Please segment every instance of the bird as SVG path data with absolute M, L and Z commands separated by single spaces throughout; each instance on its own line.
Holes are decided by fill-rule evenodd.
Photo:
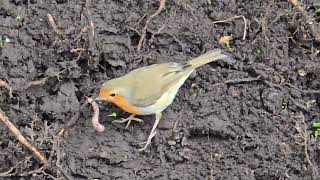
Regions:
M 114 104 L 123 110 L 131 114 L 128 118 L 122 118 L 122 120 L 114 120 L 114 122 L 123 123 L 127 122 L 126 128 L 130 125 L 131 121 L 143 122 L 143 120 L 134 116 L 138 115 L 151 115 L 155 114 L 155 121 L 150 133 L 142 148 L 138 149 L 140 151 L 144 151 L 148 146 L 155 135 L 157 126 L 162 116 L 162 112 L 172 103 L 177 93 L 186 80 L 195 69 L 206 64 L 214 61 L 220 59 L 232 65 L 236 60 L 230 56 L 223 53 L 221 49 L 214 49 L 189 61 L 182 63 L 169 62 L 141 67 L 133 70 L 126 74 L 120 77 L 105 81 L 101 86 L 98 98 L 103 101 L 110 102 Z

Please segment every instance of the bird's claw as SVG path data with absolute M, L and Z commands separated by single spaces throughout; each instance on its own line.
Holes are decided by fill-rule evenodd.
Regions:
M 125 129 L 127 129 L 131 123 L 131 121 L 136 121 L 142 123 L 140 122 L 145 122 L 143 120 L 139 118 L 135 118 L 135 117 L 131 115 L 132 116 L 130 116 L 127 118 L 121 118 L 121 120 L 115 120 L 111 122 L 114 123 L 123 123 L 127 122 L 127 126 L 126 124 Z
M 151 141 L 156 134 L 156 131 L 155 131 L 151 133 L 148 138 L 147 141 L 139 143 L 139 145 L 143 146 L 141 145 L 145 144 L 143 148 L 138 149 L 138 151 L 144 151 L 148 146 L 151 142 Z

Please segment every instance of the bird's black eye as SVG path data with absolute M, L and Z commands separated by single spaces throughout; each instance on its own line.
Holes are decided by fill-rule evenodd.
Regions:
M 115 93 L 111 93 L 110 96 L 113 97 L 116 95 Z

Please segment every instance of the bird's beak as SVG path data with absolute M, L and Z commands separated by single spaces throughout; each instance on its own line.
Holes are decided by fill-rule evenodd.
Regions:
M 101 96 L 97 96 L 99 97 L 95 98 L 96 101 L 105 101 L 109 102 L 109 100 L 108 99 Z
M 103 99 L 99 96 L 96 98 L 94 99 L 97 101 L 101 101 Z
M 106 98 L 99 96 L 94 100 L 99 101 L 108 101 Z

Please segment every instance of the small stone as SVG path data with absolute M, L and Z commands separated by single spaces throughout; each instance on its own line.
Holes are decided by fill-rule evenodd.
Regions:
M 176 145 L 176 142 L 174 141 L 168 141 L 168 143 L 171 147 L 172 146 Z
M 305 70 L 304 69 L 300 69 L 299 71 L 298 69 L 298 74 L 303 77 L 304 76 L 308 75 L 307 74 Z
M 311 108 L 311 107 L 315 106 L 317 101 L 315 100 L 311 100 L 306 102 L 306 106 L 307 108 Z

